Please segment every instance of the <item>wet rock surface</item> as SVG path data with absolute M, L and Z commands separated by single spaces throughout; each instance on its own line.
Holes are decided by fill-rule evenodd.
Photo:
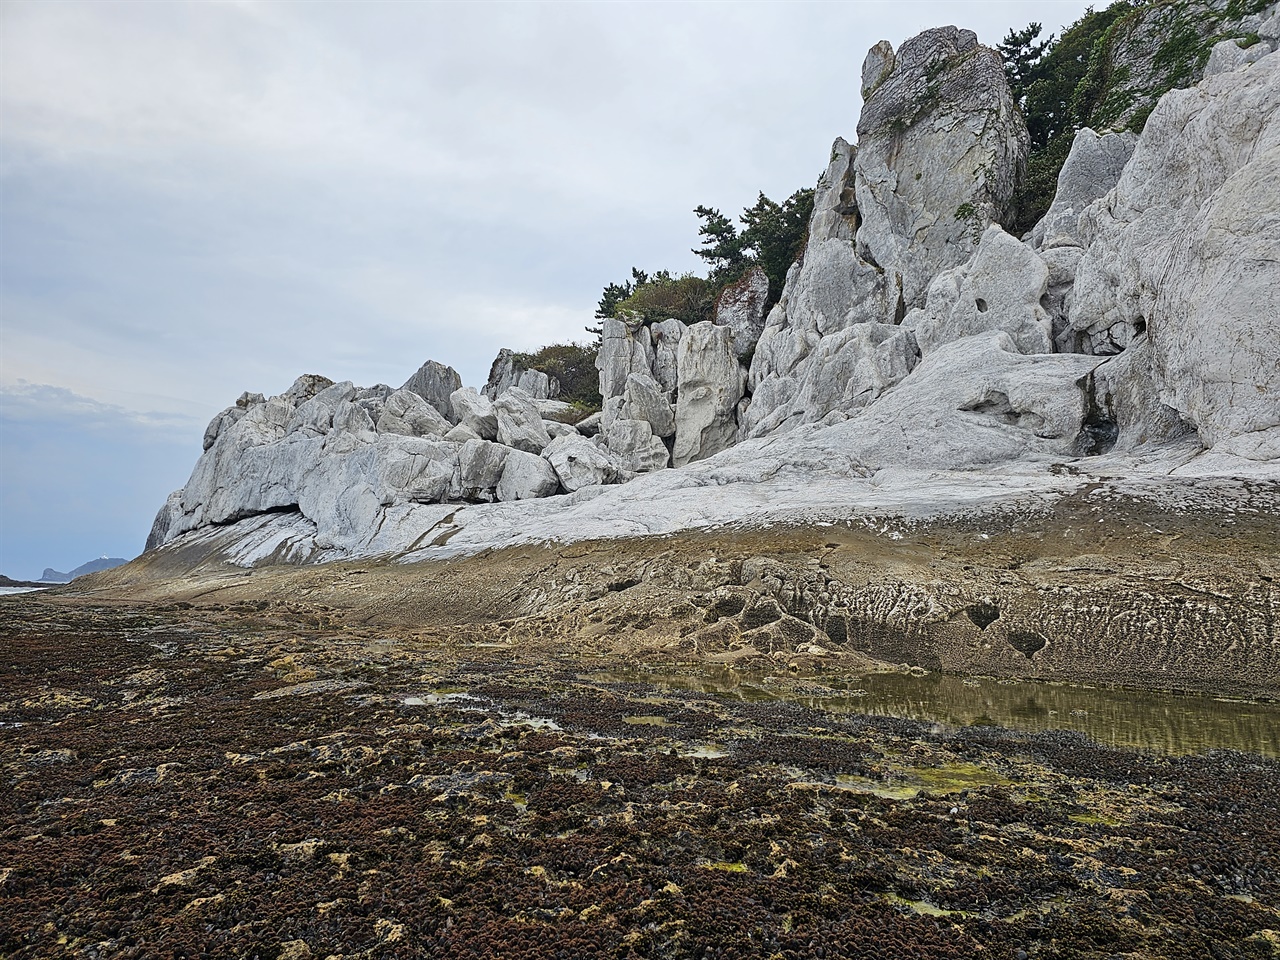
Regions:
M 1077 733 L 1026 733 L 833 712 L 815 706 L 837 683 L 830 675 L 782 671 L 760 681 L 779 695 L 763 703 L 716 692 L 676 691 L 647 679 L 644 658 L 585 658 L 519 618 L 490 627 L 373 627 L 314 598 L 136 604 L 58 595 L 7 597 L 0 629 L 8 666 L 0 676 L 0 895 L 0 953 L 13 958 L 70 956 L 455 957 L 1271 957 L 1280 923 L 1280 763 L 1233 750 L 1181 757 L 1100 747 Z M 724 617 L 745 612 L 721 597 Z

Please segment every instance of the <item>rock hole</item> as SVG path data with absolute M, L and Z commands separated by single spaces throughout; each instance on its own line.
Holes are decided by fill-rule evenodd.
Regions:
M 1047 642 L 1040 634 L 1027 631 L 1011 631 L 1008 636 L 1008 641 L 1013 648 L 1021 653 L 1030 660 L 1037 652 L 1045 647 Z
M 986 300 L 982 298 L 975 298 L 975 304 L 978 312 L 983 313 L 988 312 L 988 305 Z
M 833 616 L 828 619 L 826 623 L 825 630 L 826 634 L 833 644 L 840 645 L 844 645 L 848 639 L 847 623 L 843 617 Z
M 1099 397 L 1094 372 L 1090 373 L 1076 382 L 1084 393 L 1086 409 L 1080 431 L 1074 443 L 1076 456 L 1095 456 L 1107 453 L 1115 446 L 1119 438 L 1119 426 L 1111 408 L 1111 399 L 1109 395 Z
M 1008 424 L 1015 425 L 1019 423 L 1021 414 L 1013 408 L 1011 401 L 1008 395 L 1002 391 L 996 390 L 985 390 L 978 402 L 960 409 L 998 418 Z
M 1133 334 L 1135 337 L 1144 334 L 1146 331 L 1147 325 L 1145 319 L 1140 316 L 1133 322 Z
M 745 613 L 742 618 L 742 626 L 745 631 L 765 626 L 780 619 L 782 614 L 775 602 L 768 600 L 760 603 Z
M 983 601 L 969 606 L 965 611 L 969 619 L 980 629 L 984 631 L 1000 617 L 999 607 L 994 603 Z
M 707 611 L 705 618 L 707 623 L 716 623 L 720 618 L 735 616 L 743 610 L 746 604 L 744 598 L 737 596 L 728 596 L 716 599 Z
M 640 580 L 636 579 L 624 579 L 608 584 L 607 589 L 611 592 L 618 592 L 629 589 L 640 584 Z

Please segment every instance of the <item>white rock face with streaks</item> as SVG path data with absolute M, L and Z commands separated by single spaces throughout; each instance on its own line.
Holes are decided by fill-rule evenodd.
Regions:
M 544 451 L 544 455 L 553 468 L 563 488 L 571 493 L 581 489 L 613 482 L 617 479 L 617 471 L 612 461 L 594 442 L 578 434 L 553 439 Z
M 655 357 L 650 328 L 639 322 L 625 322 L 619 319 L 609 318 L 602 321 L 602 340 L 596 363 L 599 374 L 601 395 L 605 400 L 622 395 L 627 379 L 632 372 L 652 373 Z
M 974 33 L 949 27 L 928 31 L 904 43 L 900 52 L 884 41 L 870 51 L 863 66 L 863 104 L 857 148 L 838 138 L 817 189 L 804 258 L 792 271 L 756 347 L 749 376 L 752 398 L 740 424 L 743 437 L 759 436 L 849 410 L 852 397 L 874 397 L 887 386 L 880 377 L 862 384 L 823 383 L 823 367 L 841 376 L 859 363 L 844 356 L 850 340 L 844 331 L 858 324 L 897 325 L 911 308 L 923 308 L 929 284 L 939 272 L 967 263 L 986 227 L 1004 214 L 1026 156 L 1027 133 L 1007 87 L 998 53 L 978 44 Z M 824 338 L 839 334 L 843 342 L 818 348 Z M 896 351 L 905 358 L 909 342 L 903 340 Z M 911 367 L 906 362 L 896 367 L 904 377 Z
M 633 373 L 628 376 L 622 396 L 623 404 L 620 413 L 622 418 L 649 422 L 653 435 L 663 438 L 675 436 L 677 426 L 675 412 L 668 393 L 654 377 L 647 373 Z
M 660 438 L 654 435 L 651 424 L 645 420 L 618 418 L 612 421 L 604 431 L 605 446 L 619 474 L 627 476 L 664 469 L 671 463 L 669 450 Z
M 391 394 L 384 402 L 377 426 L 379 432 L 415 437 L 423 436 L 444 437 L 453 425 L 418 393 L 405 389 L 401 389 Z
M 1275 436 L 1280 423 L 1280 325 L 1274 305 L 1280 282 L 1280 191 L 1276 190 L 1280 126 L 1280 55 L 1272 54 L 1237 70 L 1209 77 L 1195 88 L 1169 92 L 1149 117 L 1140 140 L 1115 189 L 1089 207 L 1081 219 L 1082 237 L 1087 245 L 1076 273 L 1070 322 L 1095 353 L 1114 354 L 1145 337 L 1151 344 L 1151 374 L 1159 400 L 1192 424 L 1207 447 L 1227 444 L 1233 454 L 1268 461 L 1280 453 Z
M 1028 141 L 1025 125 L 1010 93 L 998 52 L 978 44 L 974 32 L 943 26 L 912 37 L 894 54 L 887 45 L 874 47 L 864 68 L 864 80 L 878 69 L 883 78 L 871 88 L 859 116 L 855 185 L 859 217 L 857 247 L 860 258 L 883 269 L 890 299 L 902 311 L 922 304 L 929 282 L 940 271 L 968 260 L 986 226 L 1003 218 L 1027 155 Z
M 477 436 L 490 441 L 497 439 L 498 422 L 491 401 L 473 388 L 461 388 L 450 394 L 450 405 L 455 422 L 474 432 Z
M 450 401 L 451 394 L 462 386 L 461 377 L 454 369 L 434 361 L 428 361 L 400 388 L 412 392 L 423 398 L 445 418 L 453 416 Z
M 678 365 L 679 381 L 675 414 L 676 428 L 673 462 L 676 467 L 712 456 L 732 445 L 737 437 L 736 411 L 743 394 L 745 375 L 733 350 L 731 329 L 704 321 L 689 327 L 679 345 Z
M 1008 334 L 1021 353 L 1052 353 L 1051 319 L 1040 304 L 1047 291 L 1049 271 L 1044 261 L 1027 246 L 1007 234 L 998 225 L 991 225 L 984 233 L 978 249 L 968 263 L 939 274 L 930 286 L 925 308 L 909 314 L 903 325 L 912 329 L 922 354 L 926 356 L 944 344 L 990 330 L 999 330 Z
M 544 498 L 558 493 L 560 486 L 558 475 L 550 463 L 542 457 L 518 450 L 510 450 L 497 489 L 498 499 L 503 502 Z
M 1087 126 L 1076 132 L 1069 155 L 1058 175 L 1054 199 L 1048 211 L 1027 237 L 1034 249 L 1081 245 L 1078 221 L 1086 206 L 1104 195 L 1115 186 L 1137 143 L 1137 135 L 1127 131 L 1099 135 Z

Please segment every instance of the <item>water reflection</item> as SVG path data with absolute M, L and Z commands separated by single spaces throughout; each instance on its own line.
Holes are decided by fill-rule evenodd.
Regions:
M 824 676 L 795 684 L 790 680 L 721 668 L 710 668 L 674 676 L 643 672 L 611 673 L 608 678 L 649 683 L 663 690 L 725 694 L 746 700 L 790 700 L 830 712 L 901 717 L 960 726 L 987 724 L 1027 731 L 1076 730 L 1103 744 L 1175 754 L 1197 753 L 1212 749 L 1230 749 L 1280 757 L 1280 705 L 1193 695 L 1034 682 L 967 678 L 941 674 L 917 676 L 896 673 L 836 678 Z

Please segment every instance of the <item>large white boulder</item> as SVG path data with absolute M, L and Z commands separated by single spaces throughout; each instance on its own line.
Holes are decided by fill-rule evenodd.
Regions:
M 998 330 L 1007 333 L 1022 353 L 1049 353 L 1053 351 L 1051 318 L 1040 304 L 1047 291 L 1049 270 L 1043 260 L 1026 245 L 1007 234 L 996 224 L 986 230 L 972 259 L 966 264 L 940 274 L 930 286 L 925 308 L 910 314 L 905 324 L 913 328 L 921 353 L 927 355 L 946 343 L 985 331 Z
M 551 440 L 533 397 L 518 387 L 512 387 L 492 404 L 498 424 L 498 438 L 501 443 L 529 453 L 540 454 Z
M 549 462 L 541 456 L 513 449 L 508 456 L 496 491 L 498 500 L 503 502 L 534 499 L 552 496 L 560 490 L 560 483 L 557 473 Z
M 497 499 L 497 490 L 509 457 L 515 451 L 511 447 L 485 440 L 477 439 L 465 442 L 461 447 L 458 455 L 459 473 L 457 496 L 469 501 L 491 502 Z
M 465 426 L 481 438 L 492 441 L 497 439 L 498 422 L 491 401 L 482 395 L 474 388 L 464 387 L 454 391 L 450 396 L 449 400 L 454 422 Z
M 663 469 L 670 465 L 670 451 L 660 438 L 654 435 L 649 421 L 617 418 L 610 422 L 603 434 L 607 451 L 621 476 L 632 475 Z
M 460 375 L 451 367 L 429 360 L 402 385 L 401 389 L 411 391 L 425 400 L 439 413 L 446 418 L 452 417 L 451 394 L 462 386 Z
M 418 393 L 405 389 L 400 389 L 391 394 L 384 402 L 377 424 L 378 433 L 395 434 L 413 437 L 444 437 L 452 427 L 452 423 Z
M 849 454 L 870 468 L 897 467 L 955 469 L 1016 460 L 1036 454 L 1073 455 L 1087 412 L 1086 396 L 1079 381 L 1098 365 L 1098 358 L 1081 355 L 1023 354 L 1006 332 L 991 331 L 946 344 L 922 360 L 904 381 L 837 430 L 849 440 Z
M 675 411 L 671 404 L 668 394 L 654 377 L 647 373 L 632 373 L 628 377 L 622 396 L 623 404 L 619 414 L 622 418 L 648 421 L 654 435 L 663 438 L 673 436 L 676 431 Z
M 585 437 L 575 434 L 553 439 L 542 454 L 551 465 L 565 490 L 571 492 L 587 487 L 612 483 L 617 478 L 617 471 L 609 457 L 594 443 Z

